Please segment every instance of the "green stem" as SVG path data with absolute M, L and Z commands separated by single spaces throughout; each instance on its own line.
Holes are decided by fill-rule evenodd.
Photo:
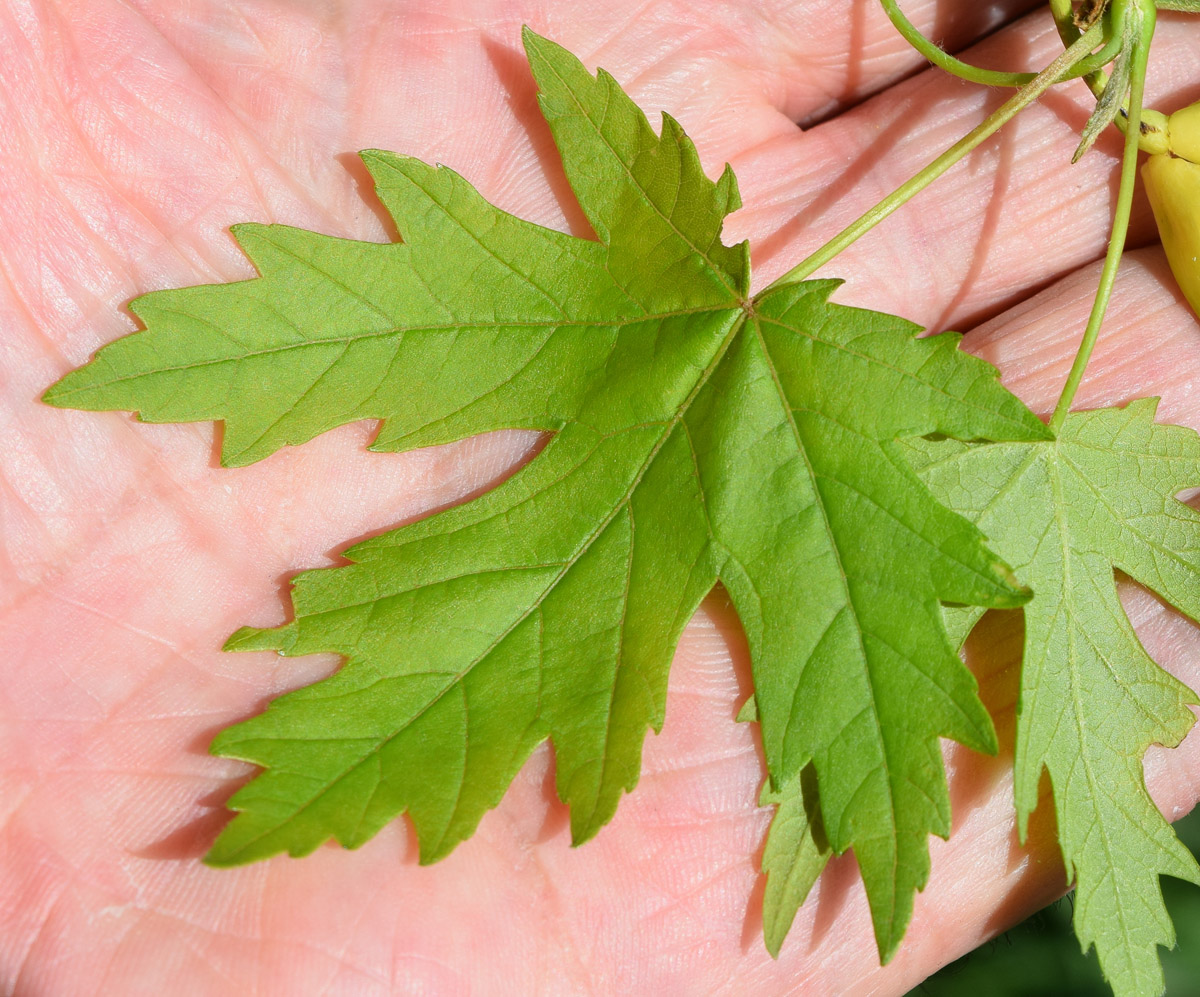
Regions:
M 1081 34 L 1074 21 L 1074 12 L 1071 0 L 1049 0 L 1049 5 L 1059 34 L 1064 46 L 1068 47 L 1076 42 Z M 1105 16 L 1115 27 L 1109 40 L 1110 45 L 1115 41 L 1119 47 L 1123 39 L 1123 33 L 1121 29 L 1128 0 L 1114 0 L 1112 6 Z M 1107 74 L 1098 66 L 1093 66 L 1090 72 L 1081 74 L 1095 97 L 1100 97 L 1107 82 Z
M 1160 112 L 1142 107 L 1142 129 L 1139 135 L 1140 150 L 1151 155 L 1163 152 L 1167 144 L 1166 116 Z M 1118 52 L 1125 38 L 1124 25 L 1129 13 L 1131 0 L 1113 0 L 1105 15 L 1110 25 L 1109 46 L 1116 45 Z M 1072 44 L 1080 35 L 1074 23 L 1070 0 L 1050 0 L 1050 5 L 1060 36 L 1066 45 Z M 1101 97 L 1109 80 L 1108 74 L 1098 65 L 1093 65 L 1094 72 L 1082 75 L 1095 97 Z M 1112 123 L 1124 134 L 1128 126 L 1128 107 L 1124 106 Z M 1104 64 L 1113 60 L 1110 56 Z M 1155 7 L 1162 7 L 1161 1 Z
M 1035 73 L 1013 73 L 991 70 L 965 63 L 951 55 L 919 31 L 907 18 L 901 10 L 896 0 L 881 0 L 881 4 L 896 30 L 922 55 L 931 63 L 954 75 L 972 82 L 993 86 L 1024 86 L 1034 79 Z
M 805 279 L 912 198 L 983 142 L 1060 79 L 1065 72 L 1098 43 L 1102 33 L 1099 25 L 1095 25 L 987 119 L 815 252 L 770 284 L 762 293 Z
M 1049 0 L 1049 6 L 1059 31 L 1065 45 L 1070 46 L 1077 38 L 1079 33 L 1074 22 L 1074 12 L 1071 0 Z
M 1126 239 L 1136 179 L 1141 116 L 1149 50 L 1156 23 L 1156 10 L 1153 0 L 1135 0 L 1143 18 L 1133 57 L 1128 122 L 1125 138 L 1119 190 L 1109 242 L 1097 292 L 1084 334 L 1062 392 L 1049 423 L 1051 430 L 1057 435 L 1068 414 L 1092 353 L 1110 300 Z
M 885 12 L 898 32 L 922 55 L 931 63 L 957 77 L 983 85 L 994 86 L 1022 87 L 1036 79 L 1036 74 L 1023 72 L 1017 73 L 992 70 L 966 63 L 951 55 L 922 33 L 907 18 L 901 10 L 897 0 L 880 0 Z M 1114 35 L 1107 40 L 1104 48 L 1080 62 L 1060 79 L 1066 80 L 1091 75 L 1115 56 L 1120 47 L 1120 35 Z

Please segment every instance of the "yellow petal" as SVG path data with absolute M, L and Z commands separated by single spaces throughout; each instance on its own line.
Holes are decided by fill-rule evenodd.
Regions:
M 1142 169 L 1142 176 L 1158 227 L 1162 244 L 1177 282 L 1195 312 L 1200 316 L 1200 165 L 1175 156 L 1165 154 L 1150 156 Z M 1172 122 L 1171 137 L 1175 149 L 1176 132 Z
M 1170 149 L 1173 154 L 1195 163 L 1200 163 L 1200 102 L 1181 109 L 1170 115 L 1168 122 Z

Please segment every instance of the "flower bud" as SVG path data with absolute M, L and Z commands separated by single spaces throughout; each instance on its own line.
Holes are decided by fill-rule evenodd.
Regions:
M 1158 227 L 1162 244 L 1177 283 L 1195 312 L 1200 316 L 1200 103 L 1173 113 L 1168 120 L 1168 136 L 1169 152 L 1150 156 L 1142 169 L 1142 176 Z

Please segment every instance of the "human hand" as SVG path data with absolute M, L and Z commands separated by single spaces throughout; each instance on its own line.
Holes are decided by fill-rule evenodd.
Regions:
M 323 9 L 296 3 L 161 5 L 84 0 L 61 8 L 30 0 L 0 17 L 0 132 L 13 137 L 0 176 L 0 290 L 6 435 L 0 503 L 6 561 L 0 586 L 6 667 L 0 690 L 0 989 L 17 994 L 168 993 L 898 993 L 1063 889 L 1058 858 L 1042 827 L 1028 853 L 1015 843 L 1008 763 L 950 749 L 953 840 L 933 843 L 934 872 L 899 956 L 880 970 L 853 859 L 835 861 L 800 915 L 777 963 L 762 949 L 757 863 L 769 813 L 754 806 L 763 771 L 752 726 L 732 722 L 749 689 L 745 647 L 734 615 L 718 591 L 687 630 L 674 663 L 664 733 L 648 739 L 642 783 L 595 842 L 569 850 L 564 809 L 553 799 L 550 750 L 542 748 L 474 838 L 437 866 L 418 868 L 410 829 L 399 820 L 357 853 L 331 847 L 238 870 L 209 870 L 197 861 L 228 816 L 222 804 L 247 768 L 206 754 L 213 733 L 337 667 L 335 660 L 222 655 L 219 645 L 238 625 L 282 622 L 281 578 L 332 561 L 346 543 L 483 490 L 526 458 L 536 438 L 516 431 L 406 455 L 365 453 L 372 426 L 347 427 L 238 471 L 217 468 L 211 426 L 148 426 L 121 415 L 59 412 L 36 401 L 47 385 L 134 324 L 121 306 L 145 290 L 252 276 L 226 229 L 238 220 L 277 221 L 356 238 L 388 238 L 354 150 L 377 146 L 452 165 L 502 208 L 535 222 L 587 233 L 538 112 L 518 36 L 524 22 L 613 73 L 647 112 L 671 111 L 695 139 L 710 176 L 731 161 L 747 207 L 729 222 L 726 243 L 749 237 L 761 288 L 952 142 L 1004 97 L 930 72 L 896 83 L 921 65 L 872 3 L 612 5 L 443 4 L 435 11 L 370 2 Z M 1063 173 L 1086 109 L 1078 83 L 1064 87 L 826 269 L 849 280 L 836 299 L 899 313 L 934 328 L 976 326 L 964 344 L 1000 366 L 1008 384 L 1041 413 L 1053 406 L 1090 306 L 1117 167 L 1111 142 Z M 1077 406 L 1090 407 L 1161 393 L 1160 419 L 1200 427 L 1200 336 L 1156 248 L 1132 254 Z M 953 46 L 965 44 L 1001 19 L 1016 21 L 975 54 L 992 65 L 1040 67 L 1060 49 L 1045 13 L 1014 20 L 1028 5 L 913 4 L 910 16 Z M 1197 629 L 1131 585 L 1126 600 L 1152 655 L 1196 687 Z M 972 661 L 1009 750 L 1016 648 L 1011 621 L 992 620 L 974 640 Z M 1164 18 L 1156 48 L 1153 102 L 1182 103 L 1195 50 L 1181 21 Z M 1159 804 L 1176 816 L 1200 795 L 1200 764 L 1193 741 L 1148 765 Z M 1148 211 L 1139 207 L 1134 243 L 1153 240 Z

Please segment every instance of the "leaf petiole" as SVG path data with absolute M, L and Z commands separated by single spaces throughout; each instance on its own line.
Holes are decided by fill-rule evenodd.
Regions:
M 1142 21 L 1132 54 L 1130 94 L 1119 190 L 1107 251 L 1096 296 L 1086 329 L 1062 392 L 1049 423 L 1051 430 L 1057 434 L 1067 416 L 1094 347 L 1112 292 L 1126 239 L 1135 185 L 1144 87 L 1150 46 L 1156 23 L 1156 9 L 1152 0 L 1135 0 Z
M 1058 57 L 983 122 L 828 242 L 769 285 L 764 292 L 806 279 L 948 170 L 1054 85 L 1090 51 L 1096 47 L 1102 36 L 1102 27 L 1095 23 Z

